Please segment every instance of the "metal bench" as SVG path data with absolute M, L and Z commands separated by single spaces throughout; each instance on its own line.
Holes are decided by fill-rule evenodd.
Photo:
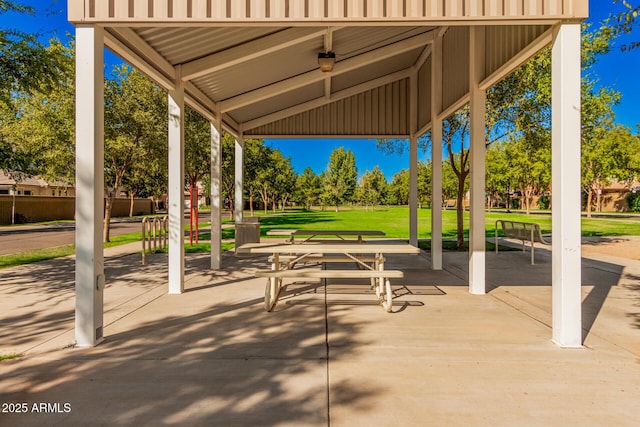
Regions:
M 522 250 L 525 251 L 525 242 L 530 242 L 531 251 L 531 264 L 535 265 L 534 256 L 534 243 L 537 242 L 548 245 L 551 243 L 546 241 L 542 235 L 539 224 L 506 220 L 497 220 L 495 224 L 495 251 L 497 255 L 499 250 L 498 237 L 499 224 L 504 237 L 520 240 L 522 243 Z

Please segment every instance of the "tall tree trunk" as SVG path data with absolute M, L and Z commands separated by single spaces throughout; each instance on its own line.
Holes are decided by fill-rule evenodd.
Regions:
M 253 199 L 253 192 L 250 188 L 249 192 L 249 196 L 250 212 L 250 216 L 254 216 Z
M 103 238 L 104 242 L 110 242 L 110 221 L 112 214 L 112 209 L 115 198 L 118 191 L 121 185 L 123 177 L 127 169 L 126 165 L 122 167 L 116 175 L 114 184 L 112 190 L 107 190 L 108 197 L 105 203 L 104 223 L 103 232 Z
M 587 202 L 586 206 L 587 214 L 587 218 L 591 218 L 591 210 L 592 212 L 591 206 L 593 198 L 593 193 L 591 187 L 588 189 Z
M 108 191 L 107 196 L 105 202 L 105 207 L 103 227 L 103 242 L 110 242 L 110 224 L 111 214 L 114 198 L 115 200 L 115 191 Z
M 458 182 L 458 190 L 456 207 L 457 225 L 457 248 L 461 249 L 465 248 L 464 235 L 464 202 L 463 204 L 464 196 L 464 185 L 465 177 L 459 177 Z
M 268 197 L 267 192 L 264 188 L 260 193 L 261 198 L 264 206 L 264 214 L 267 215 L 268 211 Z
M 133 217 L 134 205 L 134 197 L 135 195 L 133 191 L 130 191 L 130 204 L 129 217 Z

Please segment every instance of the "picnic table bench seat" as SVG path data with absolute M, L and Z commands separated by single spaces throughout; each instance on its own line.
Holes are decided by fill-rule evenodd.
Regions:
M 304 257 L 304 258 L 298 262 L 305 263 L 330 263 L 353 262 L 353 258 L 343 255 L 325 255 L 319 254 Z M 286 264 L 299 258 L 299 255 L 279 255 L 278 258 L 281 263 Z M 362 262 L 376 262 L 376 256 L 361 256 L 357 259 Z M 275 257 L 270 255 L 267 260 L 270 262 L 275 262 Z
M 392 292 L 389 278 L 400 278 L 404 277 L 404 273 L 400 270 L 373 270 L 369 269 L 351 270 L 329 270 L 316 268 L 314 269 L 293 269 L 273 270 L 269 269 L 257 270 L 253 273 L 257 277 L 267 277 L 267 284 L 265 290 L 265 307 L 267 311 L 271 311 L 276 302 L 283 287 L 282 282 L 284 278 L 316 278 L 325 279 L 329 278 L 348 279 L 368 278 L 371 282 L 371 287 L 375 292 L 380 303 L 387 312 L 390 312 L 392 308 Z
M 295 278 L 380 278 L 400 278 L 404 277 L 404 273 L 400 270 L 367 270 L 333 269 L 329 270 L 323 269 L 293 269 L 275 270 L 264 269 L 253 272 L 256 277 Z

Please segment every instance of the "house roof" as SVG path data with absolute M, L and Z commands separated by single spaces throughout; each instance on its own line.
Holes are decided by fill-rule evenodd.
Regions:
M 468 100 L 470 27 L 481 25 L 485 28 L 482 42 L 486 45 L 482 86 L 488 88 L 551 42 L 553 24 L 587 18 L 588 2 L 572 0 L 436 0 L 258 0 L 236 1 L 190 0 L 181 1 L 159 0 L 69 0 L 69 21 L 75 24 L 98 24 L 104 28 L 106 46 L 170 91 L 180 79 L 185 83 L 186 102 L 211 120 L 221 118 L 226 131 L 250 137 L 406 137 L 427 131 L 431 118 L 432 55 L 435 40 L 442 36 L 442 99 L 442 115 L 453 112 Z M 318 69 L 317 54 L 326 51 L 336 52 L 336 63 L 333 72 L 323 73 Z M 421 94 L 412 106 L 412 86 Z M 412 110 L 418 120 L 410 120 Z
M 69 186 L 61 182 L 49 182 L 37 176 L 31 177 L 27 176 L 22 179 L 17 181 L 10 176 L 5 170 L 0 170 L 0 185 L 15 185 L 13 184 L 29 186 L 46 187 L 67 187 Z

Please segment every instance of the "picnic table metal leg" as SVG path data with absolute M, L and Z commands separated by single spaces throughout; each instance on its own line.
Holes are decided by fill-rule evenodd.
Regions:
M 376 297 L 376 298 L 380 299 L 380 292 L 379 279 L 376 277 L 372 277 L 370 278 L 371 282 L 371 288 L 375 291 Z M 377 256 L 374 259 L 374 260 L 372 268 L 377 271 L 379 268 L 379 260 Z
M 389 279 L 380 276 L 377 280 L 376 293 L 380 303 L 387 312 L 390 312 L 392 308 L 392 302 L 393 296 Z M 384 271 L 385 265 L 384 261 L 384 256 L 381 254 L 376 254 L 376 258 L 377 268 L 375 268 L 379 271 Z
M 273 308 L 278 298 L 281 288 L 282 278 L 268 278 L 267 281 L 265 291 L 265 307 L 266 311 L 270 312 Z
M 270 312 L 273 308 L 278 298 L 281 286 L 282 280 L 281 278 L 272 277 L 267 279 L 267 282 L 265 290 L 265 307 L 266 311 Z M 280 268 L 279 253 L 274 253 L 272 260 L 272 270 L 279 270 Z
M 392 308 L 393 300 L 393 296 L 391 288 L 389 279 L 381 279 L 384 280 L 386 289 L 385 290 L 385 295 L 382 300 L 381 303 L 386 312 L 391 312 Z

